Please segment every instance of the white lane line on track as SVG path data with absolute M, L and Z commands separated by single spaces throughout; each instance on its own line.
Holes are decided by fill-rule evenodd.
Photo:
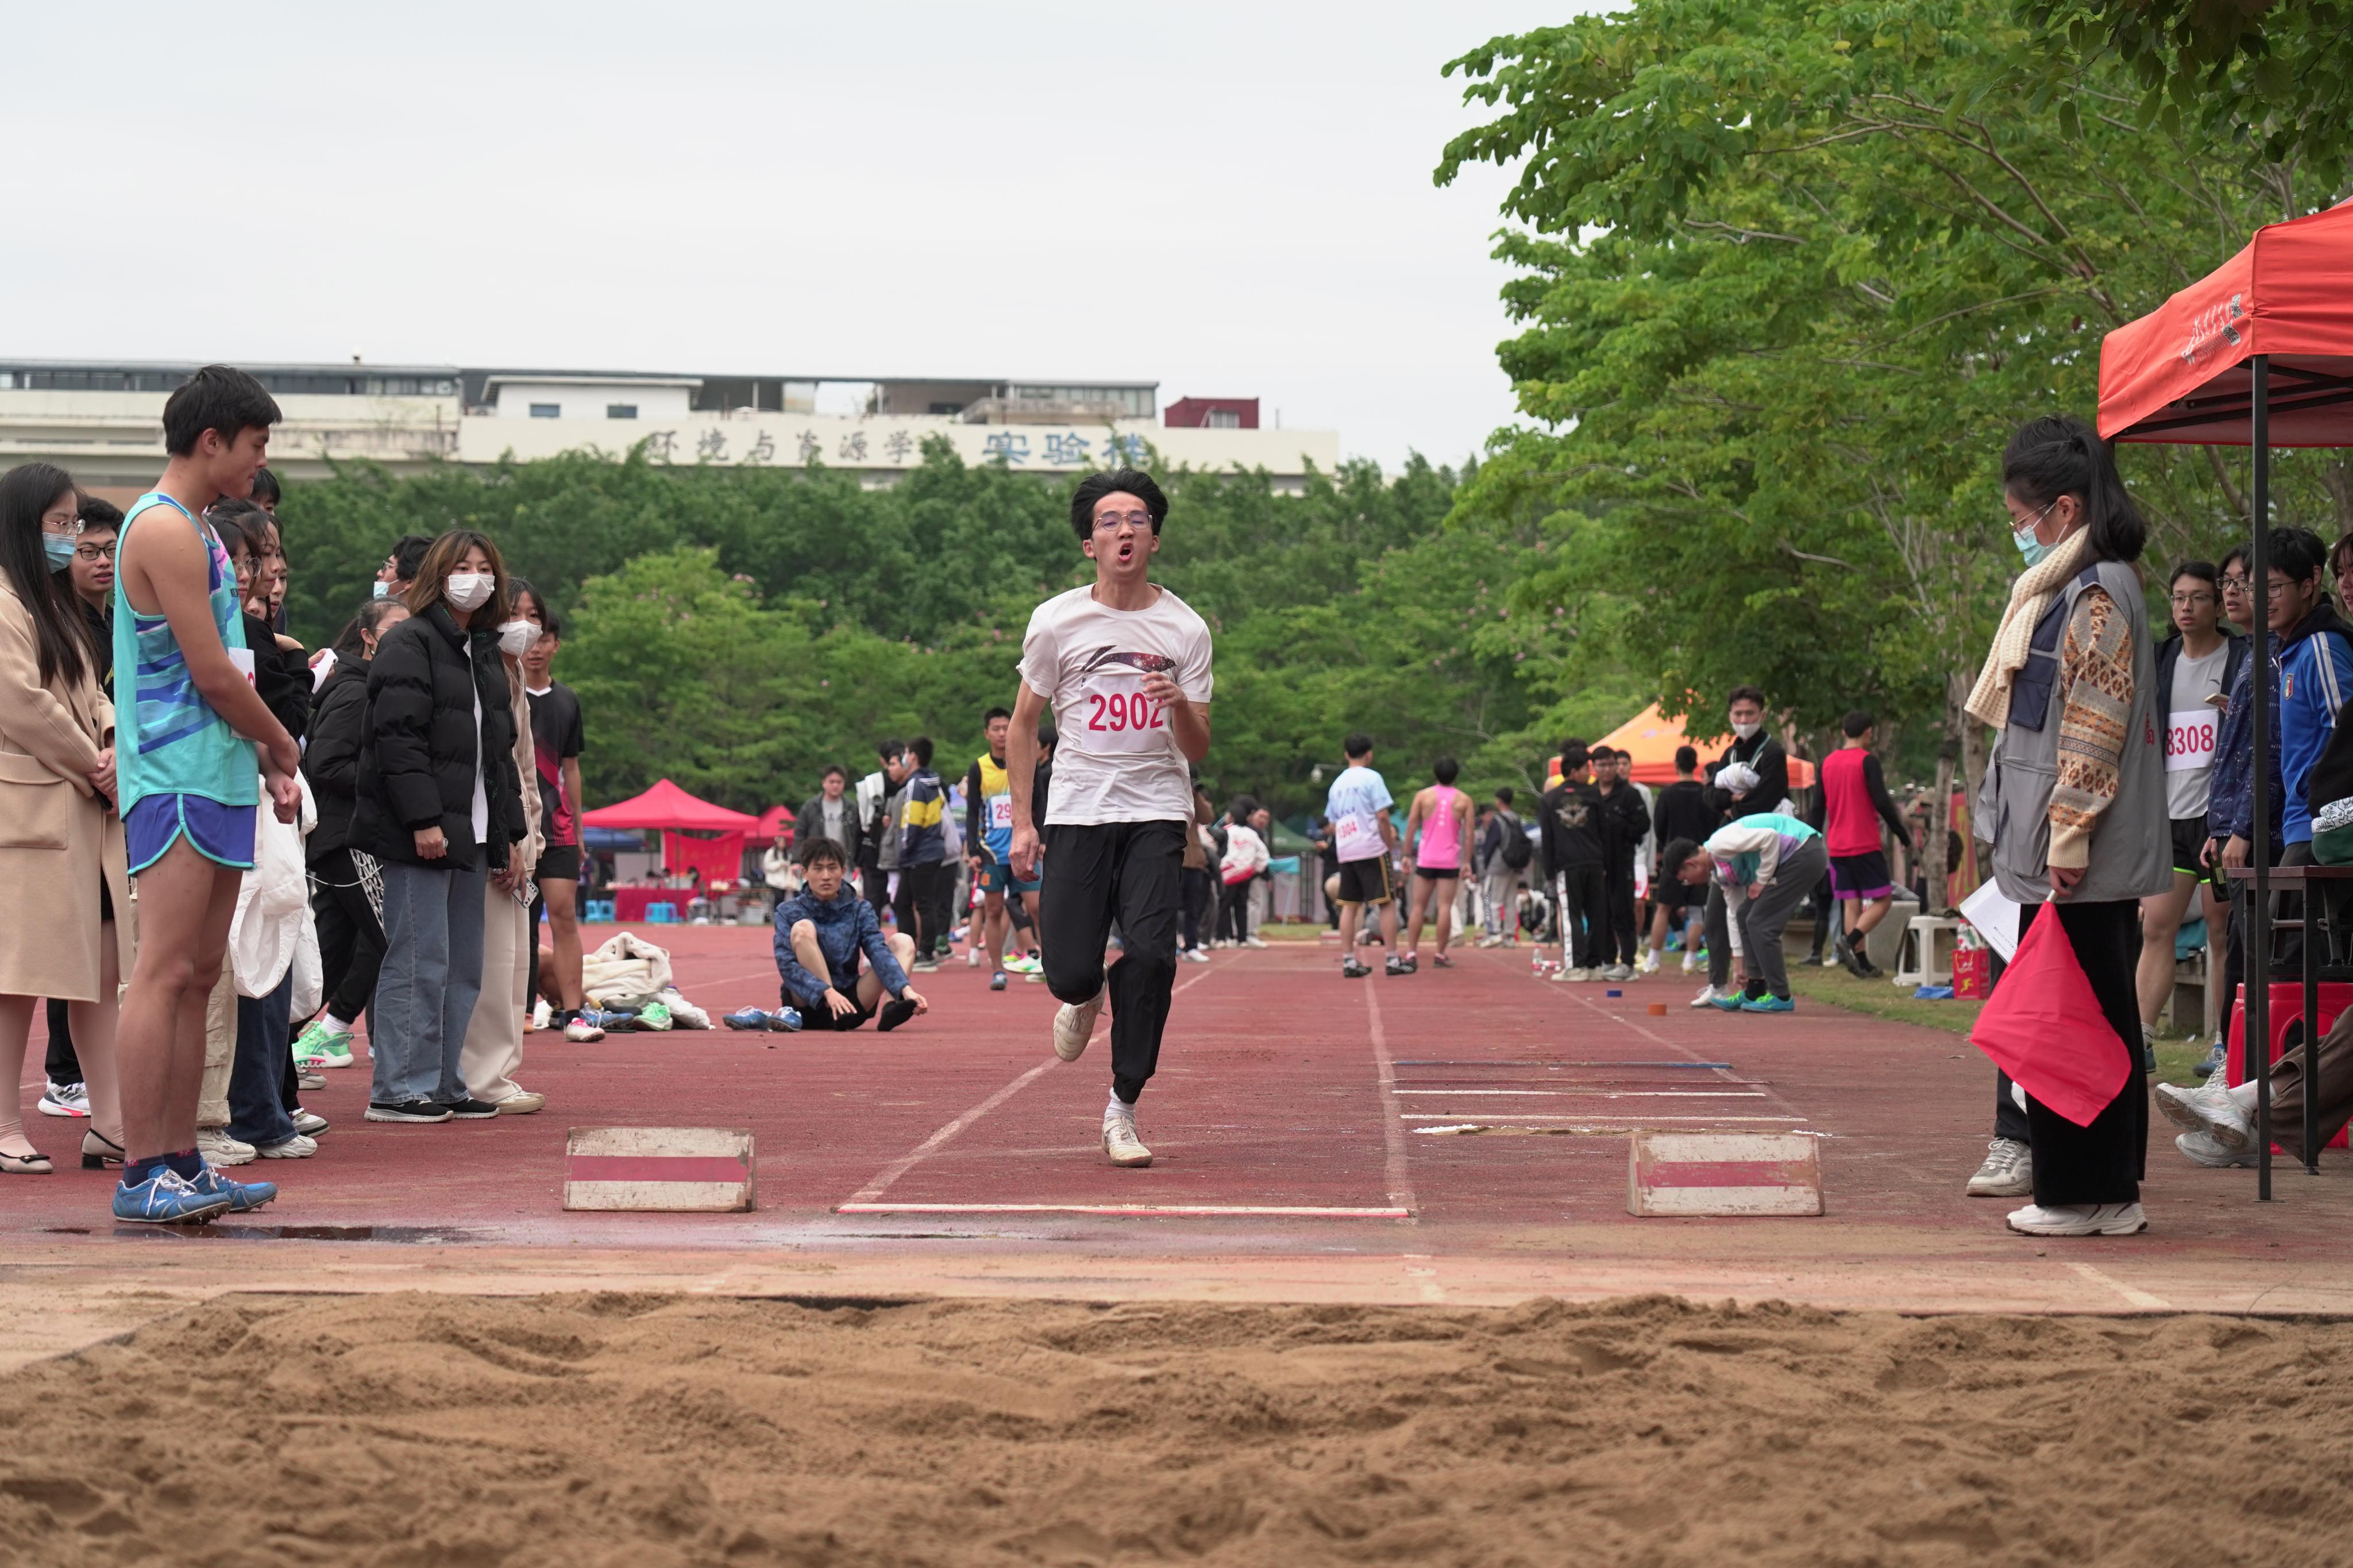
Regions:
M 2170 1310 L 2172 1304 L 2163 1298 L 2125 1284 L 2089 1264 L 2081 1262 L 2070 1262 L 2068 1266 L 2085 1279 L 2114 1291 L 2132 1306 L 2147 1310 Z
M 1396 1089 L 1398 1095 L 1512 1098 L 1598 1098 L 1601 1099 L 1701 1098 L 1767 1098 L 1761 1090 L 1635 1090 L 1526 1089 L 1450 1089 L 1408 1088 Z
M 1482 1122 L 1526 1121 L 1536 1122 L 1562 1122 L 1581 1125 L 1647 1126 L 1667 1122 L 1697 1122 L 1712 1125 L 1721 1123 L 1765 1123 L 1780 1126 L 1809 1120 L 1801 1116 L 1684 1116 L 1597 1117 L 1594 1112 L 1482 1114 L 1477 1119 Z M 1433 1113 L 1406 1113 L 1397 1118 L 1400 1121 L 1458 1121 L 1470 1112 L 1462 1110 Z
M 1588 998 L 1580 995 L 1571 998 L 1598 1016 L 1623 1025 L 1651 1043 L 1688 1058 L 1698 1058 L 1699 1053 L 1665 1038 L 1630 1017 L 1619 1017 Z M 1768 1089 L 1767 1097 L 1786 1106 L 1791 1106 L 1791 1101 L 1777 1089 Z
M 1409 1212 L 1418 1208 L 1410 1179 L 1407 1142 L 1398 1110 L 1398 1092 L 1393 1059 L 1388 1047 L 1376 987 L 1369 985 L 1363 988 L 1368 1005 L 1369 1031 L 1382 1105 L 1385 1151 L 1385 1174 L 1389 1203 Z
M 1097 1205 L 1069 1203 L 997 1203 L 979 1204 L 930 1203 L 851 1203 L 839 1205 L 837 1212 L 848 1214 L 925 1214 L 939 1215 L 1068 1214 L 1124 1217 L 1212 1217 L 1217 1216 L 1399 1219 L 1409 1217 L 1409 1210 L 1395 1208 L 1301 1205 Z
M 942 1126 L 914 1149 L 889 1165 L 838 1208 L 836 1212 L 872 1212 L 859 1206 L 871 1205 L 915 1166 L 931 1158 L 968 1128 L 990 1113 L 1049 1069 L 1063 1064 L 1050 1052 L 1047 1058 L 1023 1072 L 973 1107 Z M 1090 1049 L 1107 1037 L 1112 1021 L 1107 1007 L 1090 1039 Z M 1171 998 L 1218 972 L 1214 967 L 1209 973 L 1197 974 L 1172 988 Z

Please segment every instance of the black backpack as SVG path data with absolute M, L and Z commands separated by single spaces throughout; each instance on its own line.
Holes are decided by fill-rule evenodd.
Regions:
M 1533 847 L 1522 823 L 1514 814 L 1503 813 L 1502 817 L 1504 831 L 1499 851 L 1504 866 L 1514 871 L 1525 869 L 1532 863 Z

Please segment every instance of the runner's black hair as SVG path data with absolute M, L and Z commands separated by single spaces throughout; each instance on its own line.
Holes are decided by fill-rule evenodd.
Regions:
M 1584 742 L 1574 739 L 1562 742 L 1559 761 L 1562 776 L 1565 784 L 1576 782 L 1577 776 L 1585 771 L 1590 760 L 1590 755 Z
M 1662 854 L 1661 863 L 1665 876 L 1672 878 L 1679 876 L 1682 868 L 1694 858 L 1702 852 L 1702 846 L 1690 838 L 1678 838 L 1668 843 Z
M 1071 523 L 1082 542 L 1092 537 L 1095 507 L 1107 496 L 1120 493 L 1134 494 L 1145 504 L 1155 537 L 1159 534 L 1169 508 L 1165 493 L 1148 475 L 1130 468 L 1089 475 L 1074 489 L 1071 510 Z
M 282 490 L 279 480 L 267 466 L 257 470 L 254 479 L 251 496 L 255 502 L 267 508 L 282 500 Z
M 1841 722 L 1841 731 L 1846 738 L 1856 739 L 1874 727 L 1875 721 L 1872 714 L 1860 709 L 1848 711 Z
M 807 840 L 799 847 L 795 858 L 805 869 L 821 862 L 828 862 L 847 868 L 849 863 L 845 849 L 839 843 L 827 837 L 818 836 Z
M 1433 763 L 1432 771 L 1436 782 L 1443 785 L 1452 785 L 1459 773 L 1459 764 L 1452 756 L 1441 756 Z
M 246 428 L 271 426 L 283 418 L 278 405 L 259 381 L 243 371 L 222 365 L 209 365 L 195 372 L 169 396 L 163 416 L 167 452 L 174 456 L 192 456 L 205 430 L 217 430 L 226 441 L 233 442 Z
M 903 752 L 904 744 L 897 740 L 886 739 L 878 742 L 876 747 L 878 757 L 885 762 L 897 760 Z
M 86 531 L 95 527 L 120 533 L 123 517 L 122 510 L 99 497 L 84 494 L 79 503 L 78 514 Z
M 1695 748 L 1688 744 L 1678 745 L 1674 756 L 1674 765 L 1679 773 L 1692 773 L 1696 771 L 1698 764 L 1698 754 Z
M 933 741 L 928 736 L 918 736 L 908 743 L 906 750 L 914 756 L 919 767 L 927 768 L 931 765 L 935 748 Z
M 2045 509 L 2068 494 L 2076 497 L 2084 510 L 2094 560 L 2137 562 L 2147 544 L 2147 527 L 2126 492 L 2109 448 L 2092 426 L 2073 415 L 2050 415 L 2025 422 L 2011 437 L 2003 453 L 2002 481 L 2005 492 L 2031 509 Z
M 1010 720 L 1012 716 L 1011 710 L 1002 706 L 993 705 L 984 714 L 984 726 L 1000 718 Z
M 1353 762 L 1367 755 L 1374 750 L 1374 740 L 1369 734 L 1360 731 L 1349 733 L 1345 739 L 1343 744 L 1345 755 Z
M 1510 807 L 1514 799 L 1514 793 L 1511 786 L 1500 786 L 1495 792 L 1495 801 L 1504 807 Z
M 34 622 L 37 674 L 45 686 L 62 678 L 68 685 L 80 681 L 91 652 L 84 617 L 70 601 L 69 578 L 50 569 L 43 543 L 43 514 L 62 497 L 79 494 L 69 475 L 56 465 L 36 462 L 20 465 L 0 477 L 0 571 Z

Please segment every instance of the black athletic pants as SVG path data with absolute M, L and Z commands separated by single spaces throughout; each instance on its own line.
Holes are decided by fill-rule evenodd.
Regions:
M 1213 901 L 1215 883 L 1207 869 L 1187 868 L 1182 871 L 1182 946 L 1188 951 L 1201 946 L 1200 928 L 1204 913 Z
M 1249 938 L 1250 900 L 1254 879 L 1248 879 L 1239 883 L 1222 885 L 1219 889 L 1219 900 L 1216 933 L 1219 940 L 1244 942 Z
M 322 857 L 311 869 L 315 879 L 313 914 L 320 948 L 328 1013 L 347 1022 L 356 1021 L 371 1005 L 385 950 L 385 934 L 364 892 L 348 850 L 334 850 Z
M 2141 947 L 2138 903 L 2130 900 L 2084 904 L 2042 903 L 2021 910 L 2020 937 L 2042 911 L 2055 911 L 2104 1014 L 2123 1043 L 2131 1068 L 2117 1097 L 2086 1127 L 2080 1127 L 2030 1098 L 2028 1111 L 2020 1112 L 2010 1094 L 2010 1079 L 1998 1072 L 1997 1135 L 2027 1142 L 2031 1147 L 2035 1203 L 2043 1206 L 2137 1202 L 2138 1184 L 2144 1177 L 2150 1108 L 2141 1044 L 2136 976 Z
M 1569 968 L 1588 969 L 1609 962 L 1603 949 L 1609 943 L 1606 873 L 1600 863 L 1566 866 L 1557 873 L 1563 891 L 1565 943 L 1569 951 L 1565 960 Z
M 1630 858 L 1621 864 L 1613 864 L 1607 869 L 1605 893 L 1608 916 L 1608 935 L 1600 944 L 1605 963 L 1611 959 L 1630 968 L 1638 960 L 1633 862 Z
M 862 896 L 873 911 L 880 926 L 892 911 L 892 901 L 890 895 L 890 873 L 872 864 L 861 862 L 859 870 Z
M 944 860 L 901 868 L 902 910 L 913 915 L 912 927 L 902 921 L 902 927 L 914 940 L 918 960 L 935 959 L 950 951 L 949 932 L 953 924 L 953 906 L 957 868 L 955 862 Z
M 1176 968 L 1176 937 L 1182 904 L 1183 846 L 1188 824 L 1173 821 L 1092 825 L 1050 825 L 1044 830 L 1045 863 L 1039 913 L 1046 981 L 1051 993 L 1063 1004 L 1082 1005 L 1106 985 L 1102 962 L 1110 930 L 1116 923 L 1124 947 L 1108 977 L 1114 1093 L 1123 1103 L 1133 1105 L 1155 1068 Z

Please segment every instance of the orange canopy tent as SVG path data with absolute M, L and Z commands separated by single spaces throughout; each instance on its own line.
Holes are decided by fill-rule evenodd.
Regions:
M 1676 748 L 1691 743 L 1699 751 L 1703 775 L 1710 763 L 1722 754 L 1725 742 L 1720 739 L 1704 744 L 1688 740 L 1683 720 L 1665 718 L 1655 702 L 1591 745 L 1603 745 L 1630 753 L 1633 759 L 1632 776 L 1636 782 L 1654 785 L 1672 783 L 1677 776 L 1673 763 Z M 1813 782 L 1813 764 L 1794 757 L 1788 761 L 1791 787 L 1809 787 Z

